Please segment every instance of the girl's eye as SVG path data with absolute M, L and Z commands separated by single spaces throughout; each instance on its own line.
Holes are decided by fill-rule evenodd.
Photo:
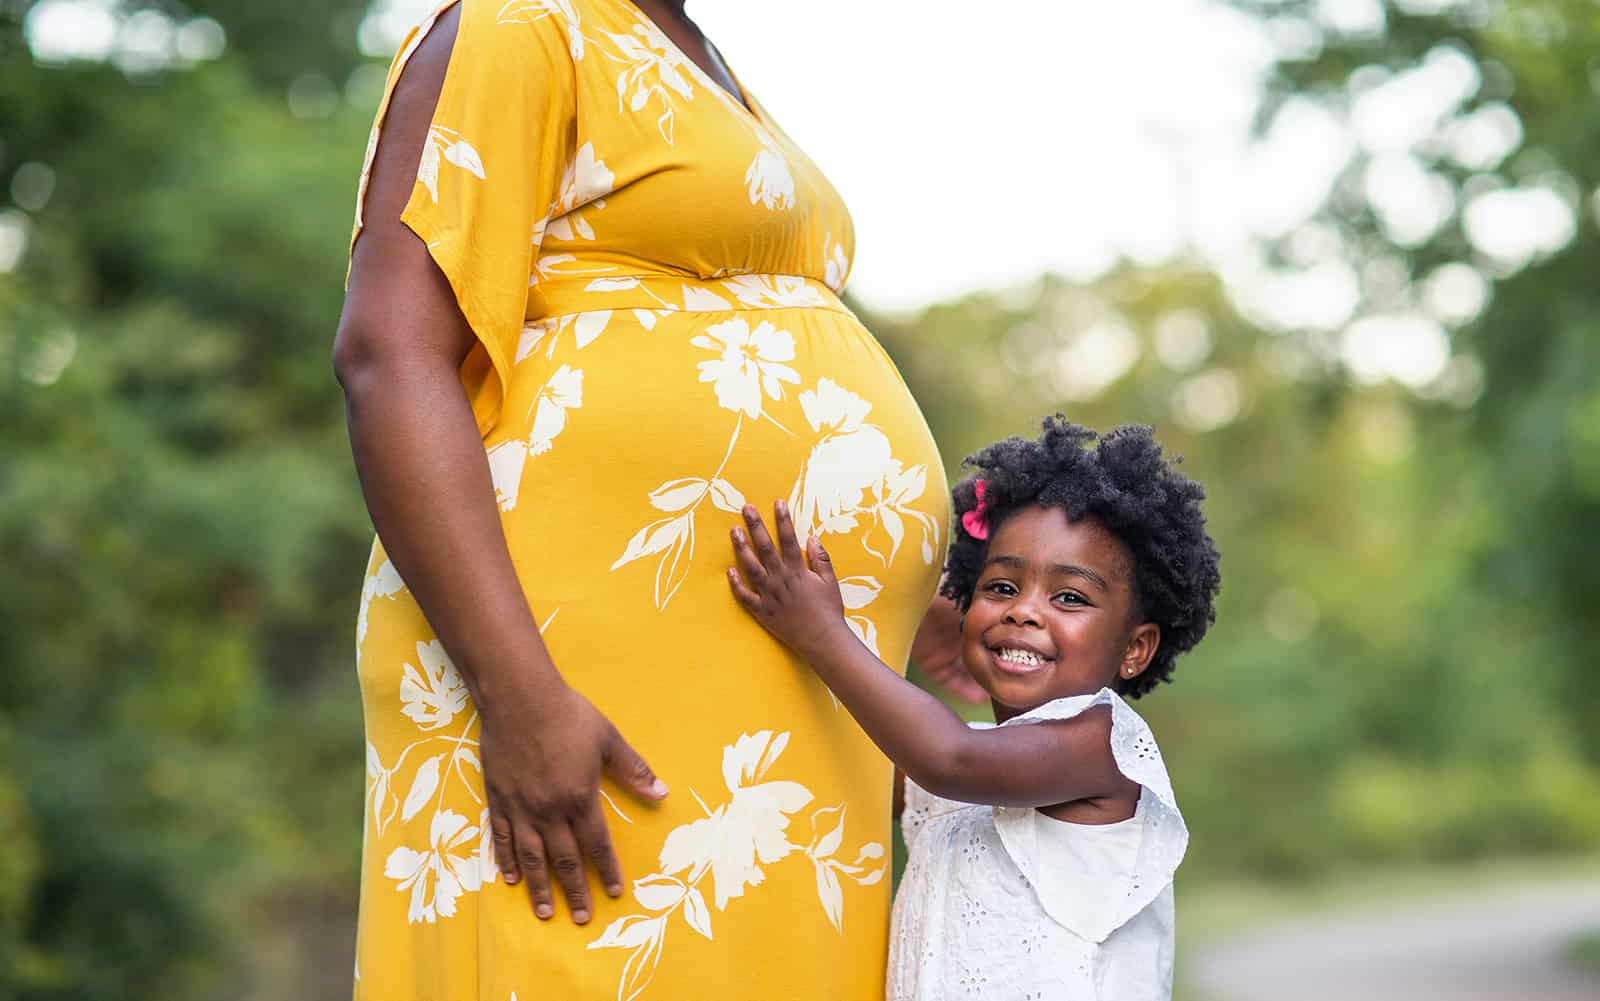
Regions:
M 1009 582 L 1003 581 L 992 581 L 983 589 L 988 592 L 1004 596 L 1010 596 L 1016 593 L 1015 589 Z
M 1073 592 L 1064 592 L 1056 596 L 1056 600 L 1065 604 L 1086 605 L 1089 603 L 1080 595 Z

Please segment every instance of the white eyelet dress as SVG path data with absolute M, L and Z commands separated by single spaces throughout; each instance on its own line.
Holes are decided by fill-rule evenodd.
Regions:
M 1167 1001 L 1171 996 L 1174 944 L 1173 875 L 1187 848 L 1188 832 L 1173 795 L 1170 780 L 1149 727 L 1125 701 L 1107 688 L 1098 693 L 1055 700 L 1006 722 L 1003 727 L 1072 717 L 1103 703 L 1112 709 L 1111 749 L 1120 770 L 1143 787 L 1134 818 L 1121 823 L 1098 826 L 1061 822 L 1030 808 L 989 807 L 940 799 L 907 779 L 903 828 L 910 856 L 893 908 L 887 998 L 895 1001 Z

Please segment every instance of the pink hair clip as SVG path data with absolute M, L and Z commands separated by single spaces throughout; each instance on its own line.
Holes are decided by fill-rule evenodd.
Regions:
M 987 523 L 986 481 L 979 477 L 975 482 L 976 506 L 962 515 L 961 523 L 967 534 L 979 541 L 986 541 L 989 536 L 989 527 Z

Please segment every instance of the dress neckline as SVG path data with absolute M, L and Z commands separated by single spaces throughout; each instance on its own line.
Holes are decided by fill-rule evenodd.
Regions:
M 755 124 L 765 129 L 769 127 L 758 101 L 753 98 L 748 89 L 723 56 L 718 47 L 695 25 L 695 29 L 700 35 L 708 49 L 733 82 L 739 93 L 734 93 L 715 80 L 646 12 L 630 0 L 616 0 L 658 33 L 674 53 L 686 63 L 691 73 L 697 77 L 702 85 L 713 89 L 739 113 L 747 117 Z

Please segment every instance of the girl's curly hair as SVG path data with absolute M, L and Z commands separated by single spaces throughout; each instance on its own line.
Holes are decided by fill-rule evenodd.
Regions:
M 1176 459 L 1167 461 L 1149 426 L 1125 425 L 1102 436 L 1059 415 L 1045 420 L 1039 439 L 1009 438 L 986 447 L 964 460 L 976 472 L 953 487 L 955 529 L 940 590 L 964 612 L 970 607 L 989 545 L 961 529 L 961 516 L 977 507 L 976 480 L 985 480 L 985 520 L 991 536 L 1009 516 L 1029 506 L 1057 507 L 1073 521 L 1090 516 L 1121 541 L 1132 555 L 1138 613 L 1161 628 L 1160 646 L 1144 673 L 1120 684 L 1121 693 L 1136 699 L 1170 678 L 1176 657 L 1196 646 L 1215 618 L 1214 600 L 1220 586 L 1219 553 L 1205 529 L 1202 485 L 1175 471 Z

